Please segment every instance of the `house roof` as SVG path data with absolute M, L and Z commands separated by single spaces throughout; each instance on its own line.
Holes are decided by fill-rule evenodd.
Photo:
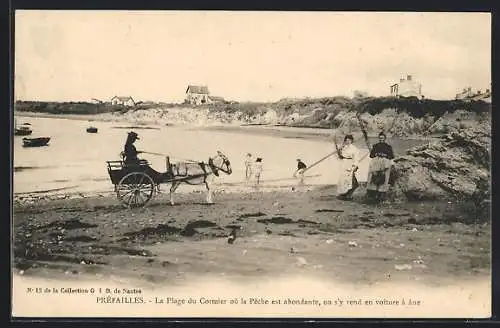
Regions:
M 111 99 L 115 99 L 115 98 L 123 102 L 125 102 L 131 99 L 133 101 L 134 101 L 132 97 L 130 96 L 115 96 Z
M 186 90 L 186 93 L 191 92 L 189 93 L 205 94 L 209 94 L 209 91 L 207 86 L 201 86 L 189 85 Z
M 489 93 L 482 93 L 480 94 L 474 95 L 469 98 L 471 98 L 475 100 L 479 100 L 491 97 L 491 94 Z

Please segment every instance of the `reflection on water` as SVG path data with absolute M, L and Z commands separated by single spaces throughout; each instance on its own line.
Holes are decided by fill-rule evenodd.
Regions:
M 128 129 L 116 129 L 118 123 L 104 122 L 91 122 L 100 131 L 95 134 L 86 133 L 89 121 L 47 118 L 25 118 L 33 127 L 33 137 L 51 136 L 51 142 L 48 147 L 34 148 L 22 148 L 22 138 L 18 137 L 14 138 L 14 192 L 18 193 L 70 187 L 73 192 L 112 191 L 113 187 L 109 179 L 106 166 L 106 160 L 119 160 L 119 153 L 122 151 Z M 333 150 L 332 143 L 320 140 L 292 139 L 266 135 L 254 135 L 232 132 L 195 130 L 187 127 L 162 126 L 151 129 L 136 130 L 141 139 L 136 142 L 136 149 L 156 153 L 169 154 L 172 162 L 187 159 L 205 162 L 219 150 L 225 153 L 231 161 L 233 168 L 233 174 L 229 176 L 221 174 L 217 181 L 218 185 L 250 187 L 244 185 L 244 162 L 246 153 L 251 152 L 255 157 L 262 157 L 264 169 L 261 178 L 262 184 L 266 186 L 292 186 L 298 183 L 292 176 L 296 168 L 296 158 L 300 158 L 307 164 L 313 163 Z M 309 171 L 305 182 L 309 185 L 328 184 L 336 184 L 339 166 L 337 157 L 332 156 Z M 159 171 L 165 171 L 165 157 L 143 154 L 142 158 L 147 159 L 153 168 Z M 369 159 L 367 155 L 360 164 L 359 181 L 366 181 Z M 364 145 L 359 145 L 362 157 L 368 152 Z M 180 187 L 179 192 L 190 190 L 186 187 Z

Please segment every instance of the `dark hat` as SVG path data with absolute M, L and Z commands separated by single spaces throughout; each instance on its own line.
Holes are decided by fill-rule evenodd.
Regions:
M 256 162 L 261 162 L 262 160 L 262 158 L 258 157 L 256 160 Z
M 140 137 L 139 139 L 138 134 L 132 131 L 130 132 L 128 132 L 128 134 L 130 137 L 134 137 L 135 139 L 140 140 Z
M 352 141 L 354 141 L 353 135 L 352 134 L 348 134 L 344 137 L 344 141 L 347 141 L 345 140 L 350 139 Z

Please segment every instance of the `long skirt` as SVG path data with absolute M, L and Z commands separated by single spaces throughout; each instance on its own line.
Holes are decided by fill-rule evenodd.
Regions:
M 346 193 L 353 188 L 355 188 L 358 186 L 358 182 L 356 176 L 356 174 L 352 168 L 352 166 L 351 165 L 349 169 L 345 168 L 341 171 L 337 187 L 337 195 L 341 195 Z
M 380 192 L 387 192 L 389 189 L 390 184 L 389 184 L 391 172 L 392 165 L 392 161 L 388 159 L 384 158 L 380 158 L 376 157 L 371 160 L 368 173 L 367 184 L 367 190 L 375 191 Z

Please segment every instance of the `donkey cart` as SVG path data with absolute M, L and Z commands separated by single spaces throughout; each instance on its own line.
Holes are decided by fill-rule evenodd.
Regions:
M 151 168 L 146 160 L 142 160 L 131 165 L 127 164 L 123 161 L 107 161 L 107 167 L 110 178 L 119 201 L 126 206 L 131 207 L 141 207 L 146 205 L 154 196 L 160 185 L 172 182 L 173 178 L 172 174 L 168 172 L 161 173 Z
M 218 151 L 217 155 L 209 159 L 208 163 L 190 161 L 171 164 L 168 155 L 166 158 L 166 163 L 167 171 L 163 173 L 152 169 L 147 160 L 139 160 L 139 162 L 132 164 L 127 164 L 123 160 L 115 161 L 107 161 L 107 169 L 112 183 L 118 199 L 122 204 L 128 207 L 142 207 L 147 205 L 151 200 L 159 189 L 160 184 L 166 184 L 171 183 L 170 194 L 170 203 L 173 204 L 173 193 L 181 183 L 193 185 L 205 184 L 207 189 L 207 202 L 211 202 L 211 191 L 210 184 L 214 176 L 219 176 L 219 170 L 227 174 L 231 174 L 230 162 L 225 155 Z

